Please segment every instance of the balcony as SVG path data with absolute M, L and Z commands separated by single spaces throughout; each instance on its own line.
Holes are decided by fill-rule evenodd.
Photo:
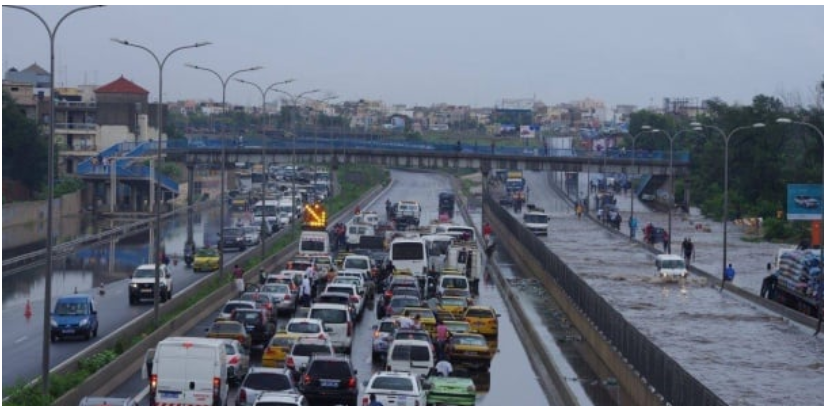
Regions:
M 55 132 L 62 134 L 77 134 L 96 135 L 98 127 L 96 123 L 55 123 Z
M 67 110 L 96 110 L 96 102 L 80 102 L 74 101 L 56 100 L 55 104 L 55 108 L 62 111 Z

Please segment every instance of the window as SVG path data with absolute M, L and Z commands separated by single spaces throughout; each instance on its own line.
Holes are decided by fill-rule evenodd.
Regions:
M 371 386 L 372 389 L 376 389 L 400 391 L 405 391 L 409 392 L 414 391 L 414 386 L 411 380 L 406 378 L 396 377 L 383 377 L 379 376 L 374 379 Z
M 424 256 L 424 247 L 422 243 L 418 242 L 410 242 L 406 243 L 400 242 L 402 243 L 396 243 L 392 245 L 392 260 L 421 260 Z
M 249 373 L 246 378 L 243 384 L 244 387 L 260 391 L 285 391 L 293 389 L 288 376 L 284 374 L 272 373 Z
M 311 364 L 308 374 L 315 376 L 327 377 L 336 379 L 345 380 L 352 376 L 351 370 L 347 363 L 339 361 L 324 361 L 316 361 Z
M 430 355 L 429 348 L 425 346 L 411 345 L 397 345 L 392 352 L 392 360 L 397 361 L 409 360 L 414 361 L 430 361 Z
M 470 309 L 466 312 L 465 316 L 468 317 L 489 318 L 494 317 L 493 313 L 491 311 L 484 309 Z
M 335 323 L 333 324 L 347 323 L 347 316 L 348 312 L 346 310 L 334 309 L 322 309 L 314 308 L 310 313 L 310 318 L 319 319 L 323 321 L 328 324 Z
M 153 278 L 155 274 L 155 270 L 150 268 L 138 268 L 135 272 L 133 276 L 136 278 Z
M 310 356 L 314 354 L 332 354 L 331 348 L 327 345 L 319 344 L 302 344 L 300 343 L 295 345 L 292 351 L 292 355 L 297 356 Z
M 288 331 L 292 333 L 319 333 L 321 332 L 319 324 L 304 322 L 298 322 L 296 323 L 292 323 L 288 325 Z

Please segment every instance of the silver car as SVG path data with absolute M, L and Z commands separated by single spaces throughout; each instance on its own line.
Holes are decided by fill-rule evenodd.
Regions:
M 245 226 L 242 228 L 244 237 L 245 244 L 248 246 L 256 245 L 260 243 L 260 231 L 261 233 L 260 227 L 250 226 Z
M 295 297 L 290 290 L 290 285 L 278 283 L 266 283 L 261 288 L 261 292 L 277 298 L 276 307 L 277 313 L 285 313 L 290 314 L 294 312 L 296 303 Z
M 253 405 L 260 395 L 266 392 L 275 392 L 297 394 L 291 375 L 288 370 L 281 368 L 251 367 L 245 378 L 238 389 L 235 405 L 240 406 L 248 406 Z

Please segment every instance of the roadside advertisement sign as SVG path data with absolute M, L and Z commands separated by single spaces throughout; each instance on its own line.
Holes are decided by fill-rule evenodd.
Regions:
M 822 216 L 822 193 L 820 184 L 788 184 L 787 189 L 787 220 L 820 220 Z

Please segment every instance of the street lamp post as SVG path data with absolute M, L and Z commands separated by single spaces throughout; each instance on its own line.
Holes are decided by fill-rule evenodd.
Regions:
M 266 224 L 265 218 L 266 216 L 266 184 L 268 180 L 268 173 L 266 167 L 265 145 L 266 141 L 265 133 L 266 115 L 266 97 L 267 93 L 273 90 L 277 86 L 292 83 L 295 79 L 289 79 L 271 84 L 265 89 L 255 83 L 238 78 L 235 78 L 236 81 L 250 85 L 257 89 L 261 95 L 262 99 L 261 122 L 261 138 L 262 142 L 261 151 L 261 163 L 263 175 L 262 186 L 262 200 L 264 203 L 262 209 L 262 216 L 260 236 L 261 245 L 260 256 L 261 265 L 265 256 L 265 237 L 271 230 L 265 230 Z
M 57 32 L 63 22 L 70 16 L 81 11 L 104 6 L 93 5 L 74 8 L 63 15 L 52 28 L 37 12 L 26 7 L 14 5 L 2 5 L 6 7 L 23 11 L 34 16 L 42 23 L 48 34 L 50 46 L 49 53 L 50 57 L 49 82 L 50 91 L 49 95 L 50 101 L 48 144 L 47 183 L 47 214 L 46 219 L 47 223 L 46 236 L 46 271 L 44 291 L 44 310 L 42 349 L 41 377 L 43 385 L 43 393 L 48 393 L 49 381 L 51 320 L 51 286 L 53 269 L 53 260 L 52 256 L 54 235 L 53 230 L 54 171 L 54 144 L 55 122 L 55 89 L 54 82 L 55 54 L 54 50 Z
M 218 247 L 220 252 L 219 261 L 219 279 L 222 280 L 224 271 L 224 253 L 222 247 L 222 236 L 225 226 L 225 205 L 226 201 L 225 197 L 226 159 L 226 142 L 225 131 L 221 139 L 221 155 L 220 204 L 220 215 L 219 223 L 221 238 Z M 255 66 L 237 70 L 231 73 L 225 78 L 214 70 L 197 65 L 189 64 L 184 65 L 190 68 L 209 72 L 216 76 L 221 83 L 222 89 L 222 111 L 225 115 L 226 105 L 226 89 L 230 79 L 239 73 L 258 70 L 262 69 L 262 66 Z
M 301 98 L 307 95 L 319 92 L 321 91 L 318 89 L 314 89 L 302 92 L 296 95 L 279 89 L 274 89 L 272 90 L 286 95 L 292 100 L 292 111 L 291 113 L 293 118 L 291 124 L 293 132 L 292 136 L 293 141 L 292 156 L 292 211 L 290 218 L 294 218 L 295 210 L 299 211 L 296 206 L 296 196 L 297 192 L 296 187 L 297 167 L 296 154 L 297 124 L 295 114 L 298 107 L 298 103 Z
M 642 131 L 634 135 L 628 133 L 632 141 L 631 146 L 632 150 L 631 161 L 631 170 L 633 173 L 637 172 L 635 165 L 636 153 L 636 142 L 638 137 L 645 133 L 650 132 L 651 127 L 646 125 L 641 127 Z M 634 209 L 635 191 L 632 184 L 631 178 L 629 175 L 627 179 L 630 183 L 631 202 L 630 213 L 630 224 L 634 218 Z M 634 235 L 632 234 L 632 230 L 630 230 L 630 239 L 634 239 Z
M 316 165 L 318 161 L 317 157 L 318 153 L 318 137 L 319 133 L 318 126 L 318 120 L 315 120 L 315 126 L 314 124 L 315 129 L 314 150 L 314 158 L 313 160 Z M 319 99 L 312 99 L 316 102 L 322 104 L 328 101 L 332 100 L 337 99 L 337 96 L 332 95 Z M 315 183 L 313 177 L 313 186 Z
M 819 225 L 820 239 L 819 243 L 820 249 L 820 259 L 824 258 L 824 134 L 819 128 L 812 124 L 804 122 L 792 120 L 788 118 L 780 118 L 775 121 L 781 124 L 792 124 L 799 125 L 810 128 L 818 134 L 822 141 L 822 197 L 819 204 L 822 210 L 821 221 Z M 818 297 L 818 322 L 816 331 L 813 335 L 818 335 L 821 330 L 822 324 L 822 319 L 824 319 L 824 298 Z M 824 280 L 821 280 L 822 276 L 819 276 L 819 283 L 824 283 Z
M 674 141 L 677 137 L 679 135 L 686 132 L 693 131 L 693 128 L 677 131 L 674 135 L 670 135 L 666 130 L 654 129 L 649 130 L 653 133 L 662 133 L 669 139 L 669 164 L 668 168 L 669 184 L 669 195 L 667 201 L 668 227 L 667 233 L 668 242 L 666 246 L 666 252 L 671 254 L 671 247 L 673 239 L 672 236 L 672 211 L 674 200 L 674 188 L 673 165 L 673 149 Z
M 690 124 L 695 131 L 699 131 L 703 128 L 707 128 L 717 132 L 721 135 L 724 141 L 724 198 L 722 219 L 723 225 L 722 274 L 720 290 L 723 290 L 725 284 L 724 271 L 727 264 L 727 249 L 728 245 L 727 234 L 728 210 L 728 189 L 729 167 L 729 160 L 728 156 L 729 148 L 729 141 L 736 132 L 747 129 L 763 128 L 765 125 L 762 123 L 755 123 L 751 125 L 738 127 L 726 134 L 720 127 L 709 125 L 704 125 L 698 122 L 694 122 Z
M 173 54 L 186 49 L 201 47 L 212 44 L 209 42 L 200 42 L 175 48 L 170 51 L 161 59 L 151 50 L 145 46 L 125 40 L 113 38 L 112 41 L 122 45 L 137 48 L 146 52 L 153 58 L 157 65 L 159 74 L 158 97 L 157 115 L 158 141 L 155 172 L 153 177 L 155 193 L 154 198 L 155 222 L 155 230 L 154 251 L 153 255 L 155 266 L 155 287 L 160 286 L 160 267 L 161 259 L 160 255 L 161 235 L 161 191 L 159 178 L 160 174 L 160 165 L 162 158 L 163 109 L 163 70 L 168 59 Z M 154 323 L 157 327 L 160 322 L 159 306 L 160 298 L 160 290 L 156 288 L 154 291 Z

